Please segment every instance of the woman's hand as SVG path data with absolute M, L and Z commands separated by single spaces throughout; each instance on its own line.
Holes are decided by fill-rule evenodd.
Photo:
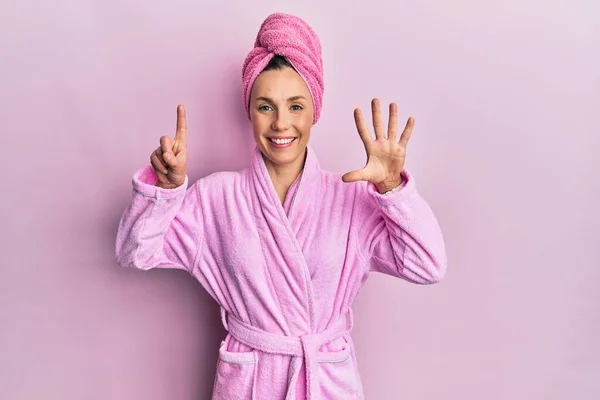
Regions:
M 401 173 L 404 169 L 406 149 L 414 124 L 414 118 L 410 116 L 398 142 L 396 141 L 397 131 L 397 104 L 391 103 L 389 107 L 389 120 L 387 132 L 387 137 L 385 137 L 384 128 L 381 116 L 379 99 L 375 98 L 371 101 L 373 123 L 375 134 L 375 140 L 373 140 L 364 122 L 360 109 L 354 109 L 354 116 L 358 132 L 364 144 L 367 155 L 367 163 L 363 169 L 346 173 L 342 177 L 343 182 L 366 181 L 373 182 L 380 194 L 395 188 L 401 184 Z
M 187 159 L 187 126 L 185 109 L 183 105 L 178 105 L 177 110 L 177 120 L 175 140 L 168 136 L 162 136 L 160 139 L 160 146 L 151 154 L 150 161 L 158 177 L 157 186 L 164 188 L 171 189 L 180 186 L 185 182 Z

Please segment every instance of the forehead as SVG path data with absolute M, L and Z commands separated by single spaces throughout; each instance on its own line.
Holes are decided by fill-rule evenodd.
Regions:
M 271 70 L 260 73 L 253 85 L 251 93 L 253 98 L 262 96 L 269 97 L 290 97 L 300 95 L 310 98 L 310 93 L 306 84 L 302 78 L 295 70 L 286 67 L 280 70 Z

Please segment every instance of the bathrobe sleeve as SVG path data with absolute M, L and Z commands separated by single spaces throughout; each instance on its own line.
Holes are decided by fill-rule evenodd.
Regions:
M 415 284 L 429 284 L 439 282 L 445 276 L 447 260 L 444 241 L 439 224 L 430 206 L 417 192 L 413 176 L 405 169 L 402 174 L 403 180 L 402 187 L 388 194 L 380 194 L 373 183 L 367 182 L 366 193 L 362 192 L 360 204 L 362 221 L 360 225 L 359 246 L 363 255 L 370 263 L 370 271 L 378 272 L 402 278 Z
M 166 189 L 155 186 L 157 178 L 152 166 L 148 165 L 135 173 L 132 180 L 133 189 L 132 200 L 121 216 L 116 237 L 116 262 L 123 267 L 130 267 L 146 270 L 154 268 L 170 268 L 186 270 L 191 273 L 203 239 L 197 184 L 188 189 L 188 176 L 182 185 L 173 189 Z

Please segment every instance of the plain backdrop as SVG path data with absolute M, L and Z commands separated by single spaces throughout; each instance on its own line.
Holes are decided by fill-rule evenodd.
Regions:
M 600 119 L 600 3 L 595 0 L 466 0 L 275 1 L 36 1 L 4 2 L 0 7 L 1 246 L 0 267 L 0 398 L 4 400 L 40 399 L 55 400 L 176 400 L 209 399 L 219 343 L 225 334 L 216 305 L 198 283 L 184 272 L 123 270 L 114 263 L 114 240 L 119 217 L 131 198 L 131 174 L 146 164 L 161 135 L 174 133 L 177 103 L 185 104 L 188 112 L 189 174 L 192 181 L 213 172 L 246 167 L 254 144 L 241 99 L 241 65 L 265 16 L 278 10 L 306 18 L 318 33 L 324 47 L 325 93 L 322 118 L 314 128 L 311 142 L 324 168 L 341 173 L 362 167 L 367 160 L 351 114 L 355 106 L 369 114 L 369 101 L 377 95 L 385 105 L 396 100 L 403 122 L 412 114 L 417 119 L 406 161 L 420 191 L 434 210 L 445 234 L 449 264 L 447 278 L 437 286 L 416 286 L 388 276 L 372 275 L 356 299 L 354 339 L 367 399 L 591 400 L 600 398 L 600 234 Z

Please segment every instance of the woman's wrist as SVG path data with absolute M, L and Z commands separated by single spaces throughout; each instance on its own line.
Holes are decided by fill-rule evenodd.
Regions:
M 400 178 L 396 180 L 391 182 L 383 182 L 375 185 L 377 189 L 380 194 L 386 194 L 389 192 L 395 191 L 397 189 L 401 186 L 403 182 L 401 177 L 398 177 Z

